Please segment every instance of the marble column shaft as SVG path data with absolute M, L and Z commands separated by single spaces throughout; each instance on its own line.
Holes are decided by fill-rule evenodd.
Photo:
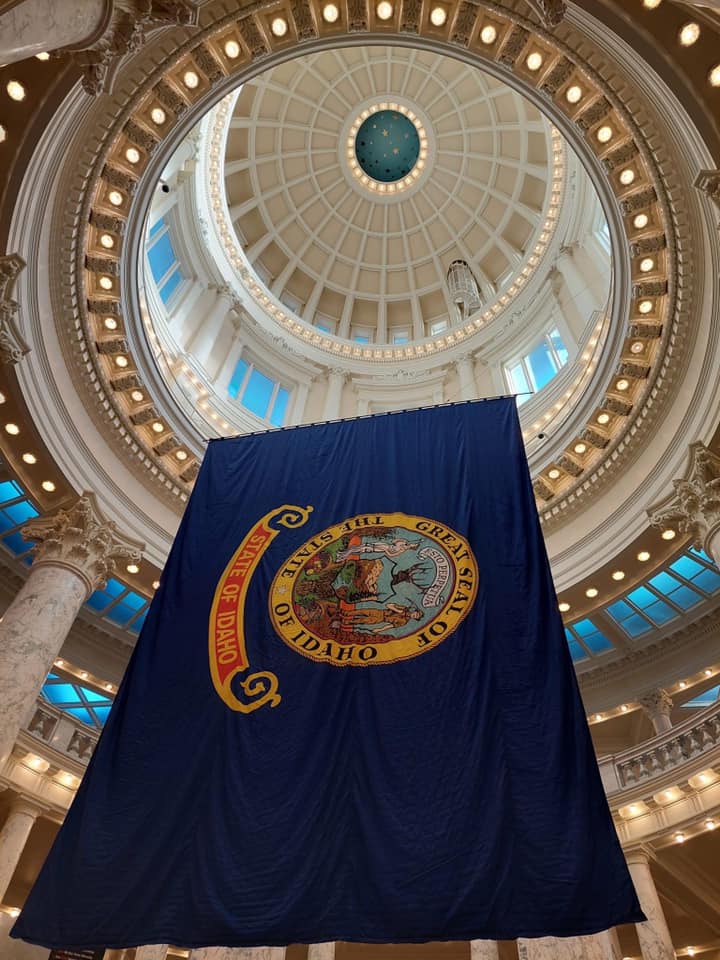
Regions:
M 334 941 L 312 944 L 308 945 L 308 960 L 334 960 L 335 956 L 335 949 L 336 945 Z
M 643 960 L 675 960 L 676 955 L 668 927 L 650 869 L 649 857 L 642 851 L 634 851 L 626 855 L 631 876 L 643 911 L 647 918 L 646 922 L 636 924 Z
M 88 595 L 86 583 L 70 569 L 52 566 L 41 566 L 32 570 L 26 582 L 5 612 L 0 628 L 0 765 L 7 760 L 19 731 L 44 682 L 81 607 Z
M 562 938 L 550 937 L 518 940 L 518 952 L 520 960 L 615 960 L 613 953 L 607 951 L 612 949 L 609 933 L 602 933 L 597 935 Z
M 138 562 L 144 545 L 120 536 L 115 525 L 101 516 L 93 493 L 85 493 L 70 509 L 31 519 L 22 527 L 25 538 L 35 542 L 33 563 L 26 582 L 5 612 L 0 625 L 0 768 L 8 758 L 20 729 L 32 709 L 44 681 L 82 605 L 92 591 L 104 585 L 117 559 Z
M 14 873 L 17 867 L 32 829 L 40 812 L 39 808 L 19 799 L 11 806 L 5 823 L 0 833 L 0 902 L 3 902 Z
M 193 949 L 190 955 L 190 960 L 284 960 L 286 947 L 252 947 L 248 948 L 236 947 L 205 947 Z
M 136 949 L 135 960 L 166 960 L 168 945 L 164 944 L 155 944 L 151 945 L 141 946 Z
M 499 950 L 497 942 L 492 940 L 473 940 L 471 943 L 471 960 L 499 960 Z

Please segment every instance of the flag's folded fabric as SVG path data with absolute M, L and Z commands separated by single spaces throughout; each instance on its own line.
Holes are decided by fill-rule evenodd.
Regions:
M 152 943 L 242 946 L 335 941 L 401 942 L 580 935 L 643 919 L 609 814 L 557 606 L 513 400 L 499 399 L 285 430 L 211 443 L 131 663 L 86 777 L 12 935 L 49 946 L 120 947 Z

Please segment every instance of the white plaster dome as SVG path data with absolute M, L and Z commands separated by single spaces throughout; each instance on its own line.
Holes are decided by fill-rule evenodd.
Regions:
M 544 230 L 553 187 L 553 132 L 550 122 L 523 96 L 489 74 L 438 54 L 391 46 L 361 46 L 309 55 L 277 66 L 244 85 L 233 107 L 224 154 L 224 182 L 231 221 L 251 268 L 280 300 L 306 321 L 341 337 L 364 336 L 374 343 L 393 342 L 393 335 L 422 340 L 438 320 L 454 318 L 454 307 L 445 278 L 451 260 L 464 259 L 477 277 L 483 302 L 492 302 L 522 269 Z M 353 120 L 385 106 L 419 119 L 427 137 L 427 156 L 414 179 L 384 184 L 353 174 Z

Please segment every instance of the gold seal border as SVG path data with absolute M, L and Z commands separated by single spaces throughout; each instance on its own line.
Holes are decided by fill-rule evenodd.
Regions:
M 322 530 L 306 541 L 292 553 L 275 575 L 268 594 L 269 614 L 275 631 L 287 646 L 308 659 L 338 667 L 364 667 L 385 665 L 413 658 L 434 649 L 456 631 L 473 606 L 476 599 L 480 578 L 478 564 L 468 541 L 448 525 L 435 519 L 395 512 L 356 515 Z M 393 641 L 375 646 L 371 644 L 348 646 L 318 636 L 309 631 L 293 614 L 291 602 L 296 580 L 305 562 L 323 545 L 323 538 L 330 535 L 324 542 L 329 544 L 348 532 L 362 532 L 363 527 L 399 526 L 411 536 L 414 531 L 436 543 L 448 557 L 455 570 L 456 583 L 453 597 L 448 599 L 432 621 L 424 629 Z M 431 528 L 439 528 L 454 537 L 462 559 L 457 559 L 448 546 L 426 529 L 417 529 L 416 523 L 426 524 Z M 431 628 L 449 612 L 453 612 L 445 629 L 438 635 L 429 635 Z M 461 592 L 466 598 L 460 601 L 456 598 L 461 584 L 470 582 L 470 588 Z M 311 650 L 301 646 L 312 639 L 320 645 Z M 369 649 L 376 650 L 375 656 L 363 658 L 360 653 Z M 320 547 L 309 549 L 306 555 L 301 555 L 314 541 L 321 541 Z M 340 657 L 340 651 L 357 651 L 357 660 L 353 655 Z M 291 576 L 287 572 L 296 559 L 299 563 Z M 472 577 L 461 577 L 461 573 L 468 566 Z M 457 612 L 450 609 L 460 603 L 463 608 Z M 338 657 L 327 652 L 329 648 L 338 652 Z M 278 612 L 284 606 L 288 607 L 288 611 Z

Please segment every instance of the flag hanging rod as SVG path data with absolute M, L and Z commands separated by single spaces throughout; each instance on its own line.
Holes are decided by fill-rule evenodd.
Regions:
M 469 400 L 451 401 L 419 407 L 405 408 L 400 410 L 386 411 L 358 415 L 354 417 L 343 418 L 296 424 L 222 437 L 203 438 L 206 443 L 246 437 L 293 430 L 309 427 L 314 427 L 328 424 L 353 421 L 379 417 L 396 415 L 421 410 L 430 410 L 463 405 L 487 402 L 503 399 L 514 399 L 520 396 L 533 396 L 536 391 L 525 391 L 525 392 L 506 394 Z

